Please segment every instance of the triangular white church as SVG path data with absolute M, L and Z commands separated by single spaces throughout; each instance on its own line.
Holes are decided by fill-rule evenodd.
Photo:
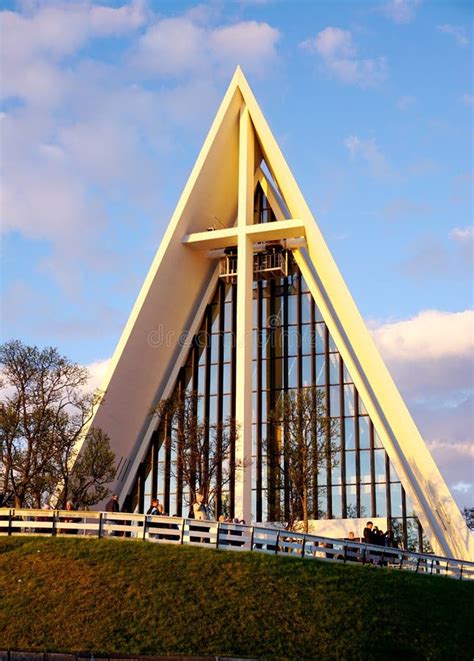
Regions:
M 460 558 L 474 558 L 473 540 L 466 524 L 386 368 L 244 76 L 237 68 L 182 194 L 114 354 L 92 424 L 108 432 L 119 464 L 113 489 L 118 495 L 123 510 L 146 511 L 152 497 L 158 496 L 169 514 L 187 514 L 188 506 L 182 479 L 175 469 L 166 430 L 156 411 L 156 405 L 182 387 L 202 394 L 204 414 L 212 425 L 232 416 L 240 427 L 232 454 L 245 465 L 239 476 L 232 475 L 216 507 L 248 522 L 272 520 L 276 508 L 285 503 L 284 487 L 264 460 L 269 412 L 281 391 L 313 385 L 323 388 L 329 414 L 339 420 L 340 448 L 336 462 L 315 474 L 314 531 L 343 537 L 352 529 L 357 537 L 368 518 L 392 529 L 404 546 Z M 207 339 L 204 343 L 195 341 L 203 330 Z M 269 342 L 272 333 L 282 340 Z

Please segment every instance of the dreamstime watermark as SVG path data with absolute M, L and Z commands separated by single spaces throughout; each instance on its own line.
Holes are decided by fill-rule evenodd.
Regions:
M 272 315 L 266 321 L 266 325 L 261 329 L 255 329 L 244 334 L 244 344 L 248 341 L 255 343 L 256 348 L 275 349 L 284 348 L 286 344 L 293 350 L 304 348 L 305 353 L 314 350 L 320 353 L 324 342 L 324 334 L 323 329 L 313 329 L 310 324 L 305 324 L 300 328 L 296 325 L 283 326 L 280 315 Z M 226 345 L 234 348 L 240 345 L 237 334 L 234 330 L 214 331 L 200 330 L 196 335 L 188 331 L 178 332 L 174 330 L 166 330 L 162 323 L 157 328 L 150 330 L 147 336 L 147 342 L 150 347 L 155 348 L 191 347 L 196 346 L 200 349 L 204 349 L 212 345 L 212 339 L 216 337 L 218 342 L 222 338 Z

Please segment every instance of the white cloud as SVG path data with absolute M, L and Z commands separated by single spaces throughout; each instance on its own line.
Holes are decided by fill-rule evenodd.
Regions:
M 348 150 L 353 159 L 360 159 L 366 163 L 371 175 L 378 178 L 385 178 L 394 174 L 386 158 L 379 148 L 374 138 L 364 139 L 351 135 L 344 140 L 344 145 Z
M 178 76 L 212 70 L 222 70 L 227 75 L 238 63 L 247 71 L 262 73 L 268 65 L 276 56 L 276 45 L 280 36 L 279 31 L 265 22 L 245 21 L 226 26 L 208 27 L 188 12 L 180 17 L 160 20 L 151 26 L 140 39 L 132 59 L 133 65 L 142 70 L 170 76 Z
M 415 19 L 417 7 L 421 4 L 422 0 L 391 0 L 379 8 L 379 11 L 392 21 L 398 24 L 408 23 Z
M 461 506 L 468 504 L 469 493 L 464 493 L 459 483 L 472 483 L 474 452 L 473 432 L 474 376 L 471 365 L 474 346 L 474 311 L 468 310 L 461 312 L 451 313 L 428 309 L 409 319 L 399 321 L 372 324 L 372 335 L 421 433 L 450 487 L 457 492 L 456 497 Z
M 262 73 L 265 68 L 276 56 L 276 46 L 280 36 L 279 31 L 266 23 L 260 23 L 253 21 L 248 21 L 216 29 L 210 34 L 210 44 L 216 58 L 221 58 L 233 65 L 237 63 L 241 64 L 244 70 L 251 70 Z
M 217 16 L 198 6 L 180 17 L 157 20 L 143 2 L 137 0 L 117 8 L 87 2 L 29 3 L 24 12 L 1 12 L 4 57 L 2 92 L 6 99 L 15 99 L 15 104 L 2 113 L 2 158 L 9 168 L 5 168 L 1 203 L 3 232 L 18 231 L 28 239 L 49 241 L 51 250 L 38 269 L 53 276 L 70 297 L 81 297 L 82 271 L 106 269 L 114 258 L 114 240 L 121 235 L 113 208 L 134 207 L 133 221 L 138 226 L 151 211 L 155 217 L 163 179 L 159 164 L 196 128 L 208 123 L 218 102 L 216 76 L 228 77 L 239 57 L 251 70 L 261 73 L 275 55 L 278 32 L 265 23 L 245 22 L 211 28 L 205 26 Z M 82 53 L 80 49 L 95 38 L 129 36 L 130 40 L 112 63 Z M 154 67 L 150 86 L 144 70 L 130 67 L 133 43 L 135 65 Z M 160 75 L 176 74 L 179 78 L 160 87 Z
M 111 363 L 111 358 L 96 361 L 85 366 L 89 372 L 88 389 L 93 390 L 101 387 L 104 378 Z
M 356 85 L 363 88 L 375 86 L 383 82 L 386 77 L 386 59 L 382 57 L 375 59 L 365 59 L 358 57 L 358 50 L 354 42 L 350 31 L 335 27 L 327 27 L 318 33 L 315 37 L 300 43 L 300 47 L 308 52 L 316 54 L 320 59 L 326 71 L 344 83 Z
M 462 357 L 468 357 L 474 350 L 474 311 L 468 310 L 461 312 L 451 313 L 434 310 L 426 310 L 411 319 L 383 324 L 372 329 L 373 336 L 383 355 L 390 361 L 415 361 L 419 362 Z
M 438 25 L 438 30 L 453 37 L 458 45 L 465 46 L 469 44 L 469 40 L 466 33 L 466 29 L 464 27 L 455 25 L 448 24 Z
M 474 492 L 474 483 L 469 483 L 461 481 L 451 486 L 454 491 L 462 492 L 460 493 L 466 494 L 470 492 Z
M 467 243 L 472 244 L 474 240 L 474 226 L 469 226 L 464 228 L 460 228 L 456 227 L 451 231 L 450 236 L 457 242 L 463 244 Z

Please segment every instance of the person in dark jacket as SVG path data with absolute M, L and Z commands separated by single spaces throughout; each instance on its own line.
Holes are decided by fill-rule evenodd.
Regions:
M 373 525 L 373 521 L 368 521 L 363 531 L 363 539 L 364 543 L 368 544 L 372 544 L 376 543 L 374 539 Z

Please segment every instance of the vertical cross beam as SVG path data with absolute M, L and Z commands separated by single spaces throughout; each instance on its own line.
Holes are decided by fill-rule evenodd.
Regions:
M 236 446 L 236 460 L 242 466 L 236 475 L 235 494 L 235 516 L 245 520 L 249 525 L 251 520 L 252 456 L 252 324 L 253 252 L 253 240 L 247 235 L 246 226 L 253 224 L 254 158 L 254 131 L 247 107 L 243 106 L 240 113 L 239 146 L 238 229 L 237 306 L 236 369 L 236 422 L 238 426 L 238 436 Z

